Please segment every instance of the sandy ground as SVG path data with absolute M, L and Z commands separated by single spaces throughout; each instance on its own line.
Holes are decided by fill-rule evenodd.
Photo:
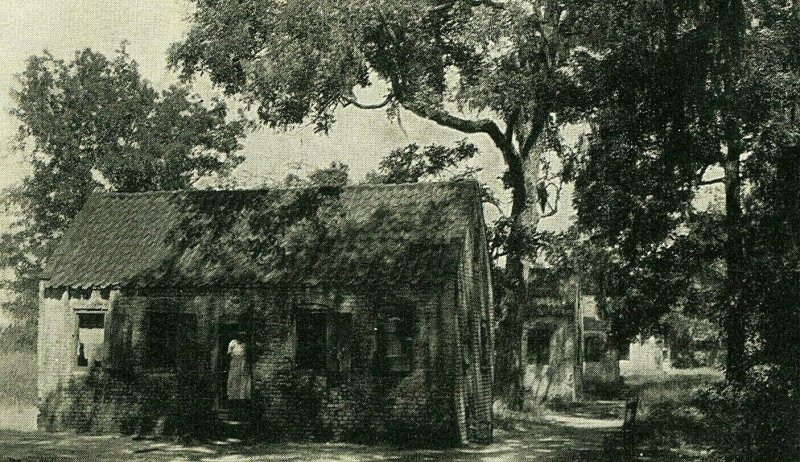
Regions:
M 133 461 L 337 461 L 345 462 L 378 461 L 588 461 L 600 459 L 606 437 L 618 430 L 621 421 L 604 414 L 585 411 L 566 414 L 551 413 L 545 416 L 537 423 L 522 423 L 509 430 L 495 430 L 495 443 L 488 445 L 436 450 L 409 450 L 378 446 L 367 446 L 347 444 L 255 444 L 249 445 L 234 441 L 223 441 L 194 445 L 184 445 L 166 441 L 141 439 L 119 436 L 93 436 L 64 433 L 56 434 L 0 430 L 0 461 L 35 461 L 74 460 L 83 462 L 128 460 Z
M 37 418 L 38 410 L 35 406 L 15 404 L 0 404 L 0 430 L 36 431 L 37 425 Z

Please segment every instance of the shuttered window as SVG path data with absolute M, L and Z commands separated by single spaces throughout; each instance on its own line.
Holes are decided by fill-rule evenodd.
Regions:
M 406 373 L 413 369 L 414 350 L 413 352 L 414 334 L 414 328 L 413 317 L 410 310 L 398 310 L 390 312 L 381 319 L 381 326 L 383 345 L 382 369 L 387 372 L 394 373 Z
M 296 334 L 296 349 L 295 359 L 297 368 L 305 370 L 335 372 L 344 372 L 350 370 L 352 358 L 350 345 L 352 336 L 352 316 L 348 313 L 341 313 L 299 310 L 295 316 Z
M 143 365 L 147 368 L 172 370 L 177 369 L 185 370 L 194 368 L 196 360 L 196 316 L 192 314 L 162 311 L 148 311 L 146 317 L 147 328 L 146 333 L 146 354 Z

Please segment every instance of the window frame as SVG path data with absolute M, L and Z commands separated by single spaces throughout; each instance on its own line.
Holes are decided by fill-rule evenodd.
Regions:
M 352 313 L 329 310 L 311 309 L 307 307 L 301 307 L 294 310 L 293 319 L 294 352 L 293 359 L 295 370 L 317 375 L 332 375 L 348 373 L 353 367 L 352 335 L 353 329 L 353 320 Z M 311 324 L 305 321 L 313 317 L 319 318 L 315 332 L 310 332 L 305 335 L 316 335 L 320 340 L 315 355 L 307 357 L 303 357 L 308 351 L 304 345 L 309 344 L 301 339 L 301 326 L 307 326 Z M 343 334 L 339 333 L 337 329 L 345 329 L 349 331 Z M 343 351 L 346 356 L 343 360 L 338 354 Z
M 182 324 L 180 319 L 186 314 L 176 310 L 153 308 L 149 308 L 145 310 L 144 319 L 145 328 L 144 333 L 145 355 L 141 364 L 143 369 L 149 372 L 177 372 L 180 361 L 178 357 L 180 345 L 181 336 L 178 334 Z M 168 355 L 158 355 L 164 358 L 170 358 L 169 363 L 154 363 L 147 359 L 154 357 L 153 350 L 156 346 L 156 342 L 153 336 L 153 317 L 159 315 L 171 318 L 175 328 L 171 336 L 169 329 L 162 325 L 163 332 L 168 340 L 162 344 L 168 345 L 172 352 Z
M 106 349 L 108 348 L 106 340 L 107 314 L 105 310 L 74 310 L 75 320 L 75 346 L 74 350 L 75 356 L 72 362 L 74 368 L 80 371 L 86 371 L 94 367 L 103 367 L 106 362 Z M 99 350 L 100 355 L 100 359 L 94 358 L 95 364 L 91 365 L 86 357 L 87 364 L 83 365 L 79 363 L 80 357 L 81 335 L 81 329 L 102 329 L 102 339 Z M 102 327 L 89 327 L 81 328 L 81 318 L 89 316 L 102 316 Z
M 405 376 L 412 372 L 416 366 L 415 342 L 416 338 L 416 319 L 414 310 L 409 307 L 387 309 L 377 315 L 378 329 L 378 346 L 377 369 L 380 374 L 387 376 Z M 397 341 L 402 354 L 391 356 L 389 354 L 390 338 L 389 323 L 393 319 L 399 319 L 400 321 L 392 334 L 398 336 Z M 392 364 L 395 358 L 404 358 L 405 362 L 401 360 L 402 368 L 395 368 Z
M 539 325 L 528 329 L 525 340 L 526 344 L 526 353 L 525 362 L 529 365 L 535 364 L 540 366 L 549 365 L 552 358 L 552 345 L 553 337 L 556 329 L 551 326 L 543 326 Z M 542 355 L 538 354 L 542 351 L 546 351 L 546 361 L 541 361 Z M 535 350 L 535 356 L 532 354 L 532 350 Z M 530 341 L 533 338 L 537 340 L 534 342 Z M 546 333 L 546 335 L 537 335 L 542 333 Z M 536 348 L 532 349 L 532 343 Z M 535 361 L 530 361 L 535 357 Z
M 296 370 L 312 372 L 320 372 L 326 370 L 327 335 L 328 326 L 327 311 L 304 309 L 296 309 L 294 315 L 294 365 Z M 303 341 L 301 337 L 301 326 L 309 326 L 313 324 L 304 322 L 316 317 L 318 318 L 321 325 L 316 327 L 317 332 L 311 332 L 310 330 L 305 334 L 317 336 L 320 340 L 316 358 L 310 357 L 309 354 L 308 343 Z

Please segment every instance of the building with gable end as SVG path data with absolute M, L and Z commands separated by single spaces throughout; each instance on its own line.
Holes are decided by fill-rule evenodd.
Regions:
M 406 442 L 445 445 L 470 441 L 489 442 L 492 434 L 493 323 L 490 266 L 478 183 L 466 182 L 270 190 L 98 193 L 90 197 L 48 260 L 40 281 L 38 335 L 38 373 L 39 425 L 41 429 L 146 434 L 197 434 L 244 429 L 255 438 Z

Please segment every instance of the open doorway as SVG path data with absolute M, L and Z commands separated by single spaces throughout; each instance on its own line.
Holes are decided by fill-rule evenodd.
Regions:
M 222 323 L 219 329 L 217 371 L 217 394 L 222 404 L 232 400 L 245 400 L 250 398 L 250 374 L 249 353 L 250 341 L 249 334 L 242 323 L 237 322 L 233 323 Z

